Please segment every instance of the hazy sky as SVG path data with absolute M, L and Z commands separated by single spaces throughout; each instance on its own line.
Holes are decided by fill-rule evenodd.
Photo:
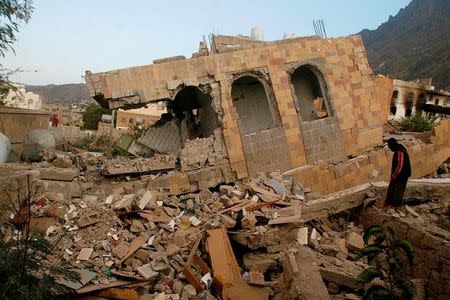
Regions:
M 184 0 L 119 0 L 35 0 L 35 10 L 29 23 L 21 27 L 17 42 L 14 46 L 16 54 L 9 52 L 2 63 L 8 68 L 22 68 L 23 72 L 11 78 L 16 81 L 32 85 L 74 83 L 83 82 L 82 76 L 86 70 L 97 72 L 139 65 L 151 64 L 154 59 L 178 55 L 189 57 L 198 49 L 198 43 L 203 36 L 213 32 L 228 35 L 244 34 L 249 35 L 252 26 L 264 28 L 264 39 L 269 40 L 281 39 L 285 32 L 302 36 L 314 34 L 312 19 L 324 19 L 328 37 L 335 37 L 356 33 L 366 28 L 375 29 L 391 15 L 396 15 L 400 8 L 405 7 L 411 0 L 237 0 Z

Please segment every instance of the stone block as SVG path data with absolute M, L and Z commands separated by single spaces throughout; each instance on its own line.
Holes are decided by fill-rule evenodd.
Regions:
M 77 175 L 78 177 L 78 171 L 70 168 L 63 169 L 59 168 L 46 168 L 40 170 L 40 179 L 59 181 L 72 181 Z
M 144 278 L 148 280 L 148 279 L 152 279 L 158 277 L 159 274 L 160 273 L 153 270 L 151 265 L 150 263 L 143 265 L 142 266 L 137 268 L 136 271 Z
M 364 242 L 363 237 L 359 234 L 355 232 L 350 232 L 347 237 L 347 246 L 349 250 L 356 251 L 360 250 L 364 248 Z

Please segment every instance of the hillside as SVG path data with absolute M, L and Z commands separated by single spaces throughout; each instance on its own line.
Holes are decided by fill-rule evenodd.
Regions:
M 91 99 L 91 98 L 86 88 L 85 84 L 72 84 L 56 85 L 50 84 L 52 85 L 38 86 L 33 86 L 27 85 L 26 90 L 36 93 L 41 95 L 44 103 L 74 103 L 79 102 L 82 100 L 87 100 Z
M 360 32 L 367 50 L 369 62 L 375 73 L 383 74 L 400 79 L 409 80 L 432 77 L 435 86 L 450 89 L 450 0 L 412 0 L 409 5 L 399 11 L 395 17 L 390 16 L 387 22 L 383 23 L 375 30 L 364 30 Z

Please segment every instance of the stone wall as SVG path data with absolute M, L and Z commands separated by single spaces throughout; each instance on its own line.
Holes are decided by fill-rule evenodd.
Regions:
M 339 122 L 335 116 L 326 118 L 302 123 L 302 132 L 305 148 L 307 160 L 310 163 L 320 160 L 329 160 L 345 158 L 345 149 L 343 140 L 339 126 Z
M 257 133 L 242 136 L 242 141 L 249 174 L 253 176 L 260 172 L 264 172 L 268 170 L 288 171 L 291 167 L 287 139 L 284 131 L 282 127 L 278 127 Z
M 304 186 L 311 188 L 312 191 L 324 194 L 328 194 L 363 184 L 368 182 L 385 181 L 389 181 L 392 153 L 385 147 L 380 149 L 347 161 L 341 164 L 334 165 L 325 163 L 305 165 L 299 168 L 291 170 L 284 174 L 291 175 Z M 450 157 L 450 119 L 446 119 L 441 121 L 439 125 L 433 129 L 430 139 L 432 143 L 424 143 L 419 140 L 406 145 L 409 153 L 412 169 L 412 178 L 418 178 L 430 174 L 437 169 L 437 167 Z
M 415 252 L 415 263 L 410 271 L 413 278 L 421 278 L 425 279 L 426 295 L 432 299 L 447 299 L 450 294 L 450 285 L 448 284 L 450 280 L 450 244 L 444 239 L 432 234 L 433 228 L 429 224 L 426 229 L 419 225 L 381 213 L 375 210 L 365 210 L 360 217 L 363 226 L 368 227 L 372 225 L 377 225 L 382 224 L 385 226 L 390 226 L 394 228 L 401 239 L 405 239 L 409 241 L 413 247 Z M 442 232 L 442 229 L 436 228 L 436 232 Z M 447 232 L 447 239 L 450 237 Z
M 243 138 L 240 133 L 238 117 L 231 93 L 231 87 L 239 74 L 263 69 L 267 71 L 266 78 L 281 117 L 281 123 L 286 137 L 290 163 L 294 168 L 307 164 L 307 158 L 299 113 L 291 86 L 292 69 L 307 65 L 318 70 L 322 73 L 333 114 L 337 119 L 345 155 L 357 155 L 362 149 L 381 143 L 382 124 L 386 121 L 387 116 L 380 103 L 389 103 L 390 96 L 384 100 L 385 94 L 377 92 L 378 84 L 368 64 L 366 53 L 360 36 L 355 35 L 333 39 L 324 39 L 317 37 L 298 38 L 250 45 L 239 50 L 187 59 L 162 62 L 157 64 L 130 68 L 95 74 L 87 72 L 85 77 L 89 92 L 93 97 L 98 93 L 102 94 L 96 97 L 97 101 L 112 108 L 127 106 L 140 105 L 161 100 L 173 99 L 179 86 L 188 85 L 201 86 L 218 83 L 220 87 L 220 114 L 218 111 L 231 166 L 240 179 L 249 176 L 248 164 L 243 149 Z

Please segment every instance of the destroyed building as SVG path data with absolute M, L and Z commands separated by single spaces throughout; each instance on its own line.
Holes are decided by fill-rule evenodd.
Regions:
M 340 160 L 355 156 L 365 150 L 382 143 L 382 126 L 387 118 L 392 87 L 391 79 L 374 76 L 369 66 L 361 38 L 356 35 L 332 39 L 324 39 L 316 36 L 290 39 L 269 42 L 255 41 L 245 37 L 213 36 L 210 50 L 201 42 L 199 52 L 189 59 L 181 56 L 155 60 L 154 64 L 99 73 L 86 72 L 85 80 L 91 96 L 102 105 L 111 109 L 140 107 L 153 102 L 166 101 L 176 118 L 159 128 L 153 127 L 136 143 L 134 153 L 139 154 L 151 148 L 163 152 L 185 148 L 190 138 L 214 136 L 215 144 L 223 143 L 224 153 L 219 154 L 219 159 L 208 164 L 221 167 L 222 173 L 226 170 L 230 174 L 226 176 L 238 179 L 249 177 L 263 171 L 274 170 L 286 171 L 322 160 Z
M 20 226 L 28 223 L 31 231 L 41 231 L 55 247 L 44 263 L 50 265 L 64 263 L 81 276 L 80 282 L 60 280 L 80 297 L 107 299 L 189 300 L 198 299 L 360 299 L 373 283 L 363 284 L 354 279 L 377 261 L 358 258 L 365 245 L 363 230 L 375 224 L 389 225 L 396 230 L 400 238 L 409 240 L 416 253 L 416 259 L 407 276 L 416 285 L 418 298 L 447 299 L 450 292 L 449 232 L 450 120 L 444 118 L 428 132 L 414 133 L 395 132 L 395 136 L 409 151 L 414 177 L 431 177 L 409 181 L 404 206 L 398 211 L 385 212 L 377 207 L 385 200 L 391 154 L 383 142 L 392 135 L 384 131 L 390 108 L 393 80 L 372 74 L 359 35 L 326 40 L 318 37 L 295 38 L 272 42 L 257 41 L 244 37 L 214 36 L 209 50 L 203 42 L 192 58 L 176 57 L 154 61 L 152 65 L 94 74 L 88 71 L 85 77 L 90 94 L 102 105 L 114 109 L 130 109 L 163 102 L 168 110 L 138 138 L 124 136 L 119 141 L 120 147 L 139 157 L 111 156 L 107 153 L 91 152 L 73 145 L 64 150 L 42 149 L 40 161 L 0 164 L 0 200 L 12 195 L 16 198 L 29 197 L 29 205 L 16 207 L 3 215 L 4 221 L 16 225 L 8 228 L 0 224 L 0 237 L 11 242 L 21 236 Z M 386 278 L 375 283 L 388 286 Z M 30 186 L 37 189 L 31 198 Z
M 405 81 L 397 79 L 393 79 L 393 90 L 390 107 L 389 118 L 398 119 L 405 117 L 409 117 L 415 114 L 448 115 L 450 114 L 450 93 L 442 90 L 435 89 L 431 82 L 431 77 L 425 80 L 409 81 Z

